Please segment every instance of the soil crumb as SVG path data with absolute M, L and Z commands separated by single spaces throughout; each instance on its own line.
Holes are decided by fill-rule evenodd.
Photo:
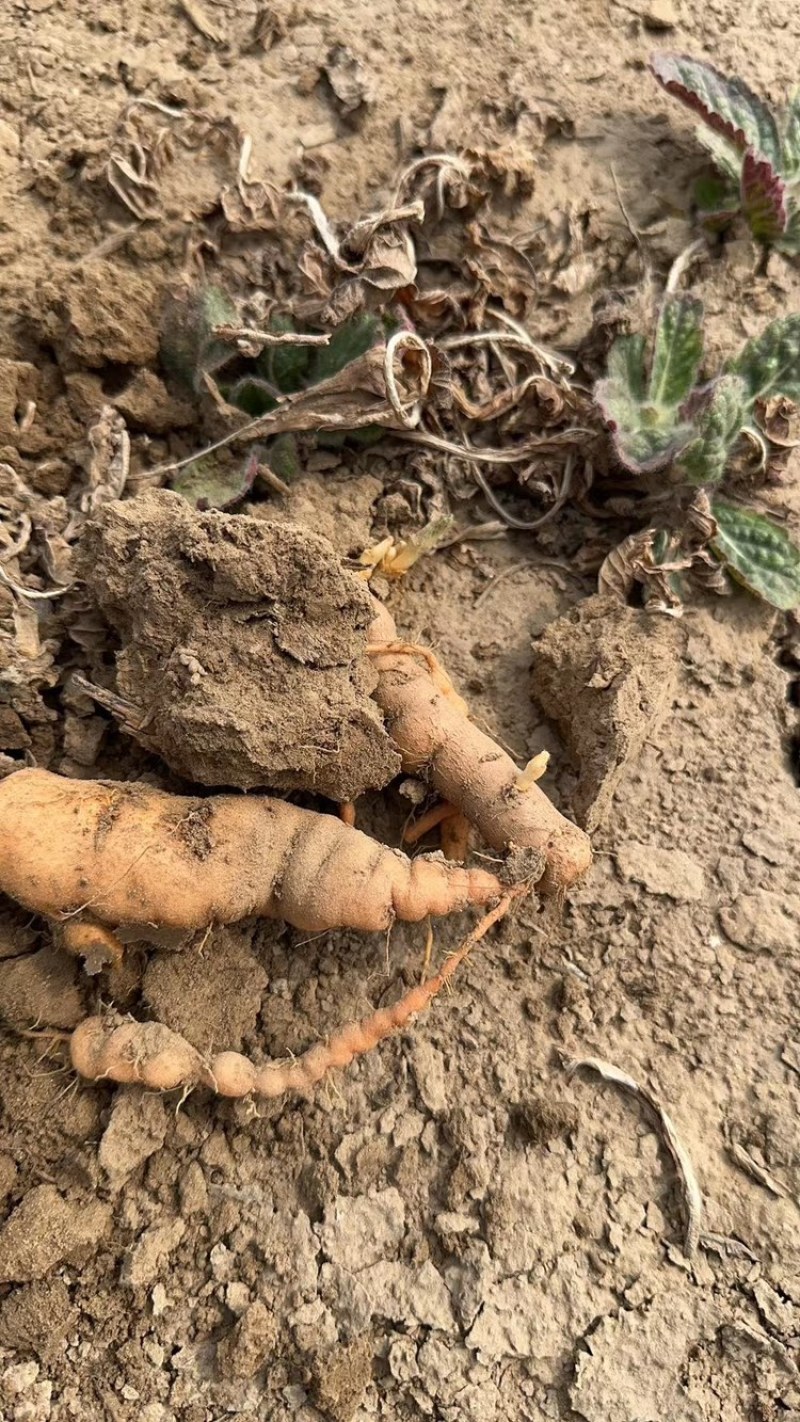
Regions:
M 619 603 L 613 598 L 597 595 L 587 599 L 549 626 L 536 643 L 533 673 L 533 697 L 558 728 L 580 774 L 573 807 L 578 822 L 590 832 L 602 825 L 627 766 L 636 759 L 672 705 L 678 682 L 681 633 L 674 623 Z
M 372 610 L 369 596 L 343 568 L 327 541 L 300 526 L 214 512 L 196 512 L 177 494 L 161 490 L 106 506 L 84 536 L 80 572 L 121 640 L 111 707 L 142 746 L 157 752 L 176 773 L 204 785 L 314 791 L 335 800 L 351 800 L 367 789 L 381 789 L 399 771 L 399 760 L 370 695 L 375 678 L 364 648 Z

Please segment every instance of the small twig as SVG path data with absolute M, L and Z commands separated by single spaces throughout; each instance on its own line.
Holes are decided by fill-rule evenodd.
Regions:
M 414 177 L 421 171 L 429 167 L 437 167 L 441 169 L 450 168 L 468 181 L 471 176 L 471 170 L 464 160 L 455 155 L 443 152 L 423 156 L 410 164 L 400 175 L 398 181 L 392 206 L 398 206 L 401 196 L 410 179 Z M 441 192 L 437 191 L 440 208 L 439 215 L 441 219 L 442 196 Z
M 610 168 L 611 175 L 617 199 L 623 218 L 631 236 L 641 252 L 642 243 L 640 234 L 634 225 L 625 205 L 622 195 L 620 185 L 614 165 L 612 164 Z
M 612 1064 L 598 1058 L 591 1057 L 577 1060 L 562 1059 L 568 1077 L 580 1070 L 592 1071 L 606 1081 L 619 1086 L 641 1098 L 657 1118 L 667 1147 L 678 1171 L 682 1184 L 682 1194 L 686 1220 L 684 1251 L 688 1259 L 692 1257 L 699 1243 L 703 1206 L 702 1195 L 689 1154 L 683 1145 L 667 1112 L 652 1092 Z
M 243 326 L 222 324 L 214 327 L 214 335 L 226 340 L 251 344 L 257 344 L 263 347 L 290 346 L 328 346 L 331 339 L 331 334 L 310 334 L 299 332 L 274 333 Z
M 454 455 L 476 463 L 502 464 L 514 464 L 522 462 L 545 449 L 554 449 L 569 443 L 578 435 L 591 436 L 596 432 L 583 427 L 571 427 L 553 435 L 530 439 L 523 444 L 504 449 L 489 447 L 474 448 L 470 446 L 462 445 L 422 430 L 391 430 L 386 432 L 391 435 Z
M 286 199 L 306 206 L 312 221 L 324 246 L 332 258 L 339 260 L 339 242 L 323 209 L 318 199 L 311 194 L 300 189 L 286 194 Z
M 30 589 L 14 581 L 7 573 L 0 562 L 0 580 L 4 583 L 16 594 L 21 597 L 36 600 L 48 601 L 63 596 L 75 585 L 71 582 L 66 585 L 44 591 Z
M 707 245 L 704 239 L 698 239 L 683 249 L 683 250 L 674 261 L 670 269 L 665 287 L 665 293 L 674 293 L 682 276 L 696 256 L 702 251 L 706 249 Z
M 429 348 L 425 341 L 415 333 L 401 330 L 392 335 L 386 343 L 384 359 L 384 378 L 388 400 L 398 418 L 408 430 L 418 423 L 421 409 L 420 402 L 416 400 L 410 404 L 401 400 L 394 371 L 394 363 L 398 354 L 406 349 L 416 349 L 422 357 L 422 374 L 420 384 L 420 390 L 423 398 L 429 390 L 432 373 L 432 360 Z
M 534 520 L 523 520 L 510 513 L 501 502 L 479 469 L 472 471 L 475 479 L 488 501 L 509 527 L 524 531 L 535 531 L 551 520 L 567 502 L 572 489 L 574 466 L 574 451 L 570 451 L 566 461 L 560 490 L 551 508 Z
M 508 329 L 516 334 L 525 346 L 535 353 L 543 365 L 550 370 L 552 374 L 558 377 L 568 377 L 575 373 L 576 366 L 569 358 L 534 341 L 522 325 L 502 309 L 491 308 L 488 313 L 498 320 Z

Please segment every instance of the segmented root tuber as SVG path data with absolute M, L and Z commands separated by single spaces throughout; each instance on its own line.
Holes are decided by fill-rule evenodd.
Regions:
M 495 850 L 535 850 L 545 855 L 546 865 L 537 888 L 553 894 L 565 890 L 586 871 L 591 861 L 590 841 L 584 832 L 559 813 L 536 783 L 519 785 L 520 771 L 505 751 L 470 720 L 465 707 L 432 653 L 423 657 L 412 644 L 398 643 L 395 624 L 387 610 L 376 601 L 376 617 L 369 631 L 370 651 L 380 678 L 373 694 L 386 718 L 388 730 L 401 753 L 404 771 L 426 777 L 444 800 L 457 807 Z
M 307 1093 L 332 1070 L 346 1067 L 357 1057 L 367 1053 L 428 1006 L 477 943 L 506 914 L 513 900 L 527 891 L 519 887 L 506 893 L 484 916 L 435 976 L 410 990 L 399 1002 L 343 1029 L 327 1043 L 318 1043 L 295 1061 L 257 1065 L 238 1052 L 224 1051 L 207 1062 L 185 1039 L 159 1023 L 141 1023 L 124 1020 L 114 1015 L 89 1017 L 76 1028 L 69 1042 L 73 1069 L 87 1079 L 139 1084 L 162 1091 L 203 1085 L 220 1095 L 237 1098 L 252 1095 L 273 1098 L 292 1092 Z
M 106 924 L 190 930 L 255 916 L 282 919 L 308 932 L 339 928 L 369 931 L 386 930 L 396 918 L 411 922 L 487 904 L 503 893 L 498 877 L 481 869 L 464 869 L 424 855 L 412 860 L 343 823 L 337 816 L 320 814 L 260 795 L 219 795 L 201 799 L 170 795 L 141 784 L 69 780 L 42 770 L 21 770 L 0 781 L 0 889 L 30 909 L 60 921 L 90 911 L 92 919 Z

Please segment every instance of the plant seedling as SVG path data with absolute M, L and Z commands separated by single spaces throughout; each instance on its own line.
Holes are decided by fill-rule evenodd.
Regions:
M 791 254 L 800 251 L 800 89 L 796 90 L 785 107 L 774 111 L 738 77 L 728 77 L 707 62 L 672 53 L 653 54 L 650 69 L 660 85 L 703 120 L 696 131 L 698 139 L 709 152 L 719 175 L 699 181 L 695 193 L 702 220 L 711 230 L 722 230 L 741 212 L 757 242 Z
M 800 604 L 800 552 L 779 525 L 754 511 L 721 498 L 717 495 L 741 435 L 750 436 L 766 458 L 767 442 L 757 422 L 767 402 L 776 397 L 800 401 L 800 314 L 776 319 L 711 381 L 697 383 L 703 354 L 703 306 L 696 298 L 668 292 L 663 301 L 649 355 L 644 335 L 620 337 L 610 351 L 608 375 L 595 386 L 595 400 L 611 432 L 618 464 L 635 476 L 662 475 L 667 483 L 706 493 L 708 517 L 697 542 L 698 523 L 695 518 L 690 547 L 671 529 L 653 531 L 654 563 L 669 566 L 671 574 L 690 568 L 697 555 L 708 564 L 708 552 L 740 583 L 776 607 L 787 610 Z M 679 598 L 682 590 L 673 578 L 670 583 Z

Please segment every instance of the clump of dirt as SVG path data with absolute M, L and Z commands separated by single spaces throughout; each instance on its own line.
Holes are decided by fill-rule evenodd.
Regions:
M 40 338 L 56 349 L 61 365 L 79 364 L 98 369 L 109 362 L 142 366 L 154 363 L 157 359 L 160 309 L 158 288 L 138 271 L 118 263 L 96 261 L 88 268 L 79 266 L 70 276 L 69 282 L 44 282 L 38 291 L 39 313 L 36 323 Z
M 26 954 L 4 961 L 0 973 L 0 1016 L 12 1026 L 24 1030 L 35 1024 L 45 1024 L 68 1029 L 74 1028 L 86 1013 L 76 978 L 76 962 L 54 947 L 46 946 L 31 954 Z
M 681 632 L 674 622 L 619 603 L 613 598 L 599 595 L 587 599 L 549 626 L 536 643 L 533 676 L 533 695 L 545 714 L 554 721 L 580 774 L 573 807 L 579 822 L 590 832 L 602 825 L 626 768 L 634 762 L 672 705 L 678 683 Z
M 364 650 L 371 613 L 370 597 L 342 567 L 327 541 L 304 528 L 215 512 L 197 513 L 178 495 L 162 490 L 107 506 L 88 530 L 81 546 L 80 569 L 98 604 L 120 636 L 115 689 L 107 703 L 144 747 L 156 751 L 175 772 L 205 785 L 314 791 L 336 800 L 349 800 L 369 788 L 383 788 L 399 770 L 399 760 L 370 696 L 376 678 Z
M 250 950 L 247 936 L 241 931 L 219 927 L 209 934 L 198 951 L 157 955 L 148 963 L 143 984 L 144 996 L 157 1019 L 186 1038 L 201 1052 L 225 1049 L 241 1050 L 244 1039 L 254 1029 L 268 978 Z

